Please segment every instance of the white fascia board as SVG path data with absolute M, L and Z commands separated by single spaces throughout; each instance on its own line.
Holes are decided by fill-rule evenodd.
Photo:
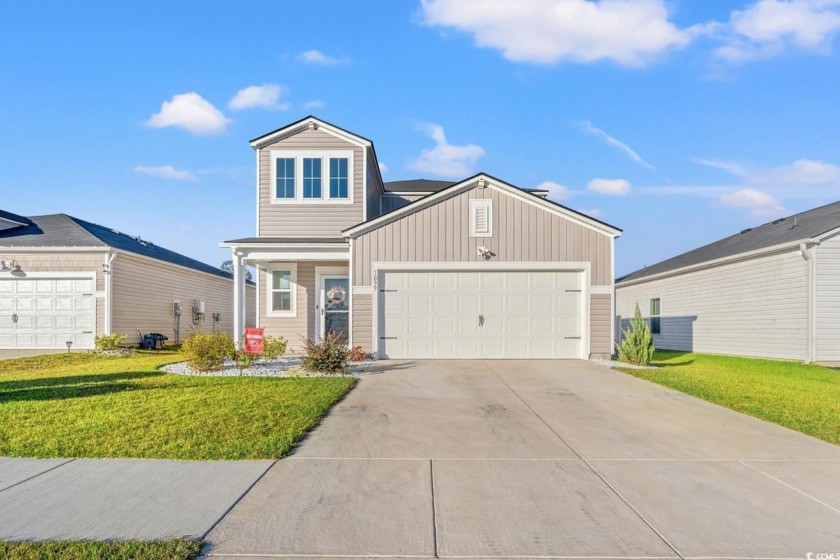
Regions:
M 801 244 L 812 245 L 817 243 L 815 239 L 809 238 L 804 239 L 746 252 L 668 271 L 659 273 L 633 280 L 624 281 L 616 283 L 616 289 L 622 288 L 645 283 L 651 281 L 680 275 L 705 269 L 748 260 L 772 254 L 795 250 L 799 252 Z
M 840 234 L 840 227 L 833 229 L 821 234 L 818 237 L 814 238 L 820 242 Z
M 349 244 L 335 243 L 220 243 L 219 248 L 229 248 L 237 250 L 250 250 L 254 251 L 263 250 L 267 251 L 284 250 L 288 249 L 298 251 L 321 250 L 327 249 L 332 250 L 341 251 L 349 253 L 350 248 Z
M 28 224 L 21 222 L 9 218 L 1 217 L 0 217 L 0 223 L 8 223 L 13 225 L 13 227 L 24 226 Z
M 0 246 L 0 253 L 6 254 L 25 253 L 47 253 L 51 252 L 60 253 L 104 253 L 108 252 L 112 249 L 107 246 L 96 246 L 92 247 L 88 246 L 77 247 L 35 246 Z
M 316 252 L 312 251 L 304 252 L 255 251 L 244 250 L 237 253 L 242 256 L 242 258 L 250 263 L 254 263 L 258 261 L 286 261 L 290 262 L 307 261 L 349 261 L 349 252 Z
M 373 262 L 373 271 L 505 271 L 589 271 L 592 264 L 588 261 L 498 261 L 476 262 Z
M 436 191 L 415 191 L 407 192 L 409 191 L 404 192 L 384 191 L 384 196 L 388 197 L 389 196 L 397 197 L 402 196 L 426 196 L 434 193 Z
M 553 213 L 602 234 L 615 238 L 621 235 L 620 231 L 590 219 L 583 215 L 573 212 L 537 196 L 528 193 L 484 174 L 478 175 L 433 194 L 425 197 L 380 217 L 354 226 L 342 232 L 345 237 L 352 237 L 370 231 L 399 219 L 405 216 L 429 207 L 441 201 L 459 194 L 476 186 L 479 181 L 483 180 L 488 188 L 493 188 L 529 204 Z
M 360 137 L 346 131 L 339 129 L 316 118 L 311 117 L 302 121 L 281 129 L 250 143 L 252 148 L 256 149 L 264 147 L 278 141 L 309 129 L 310 125 L 314 123 L 319 128 L 332 135 L 342 139 L 360 147 L 366 147 L 370 146 L 370 142 Z

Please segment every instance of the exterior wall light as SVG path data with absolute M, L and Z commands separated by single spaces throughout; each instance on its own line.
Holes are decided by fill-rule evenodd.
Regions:
M 0 259 L 0 272 L 16 272 L 20 271 L 21 267 L 17 261 L 8 257 L 4 257 Z

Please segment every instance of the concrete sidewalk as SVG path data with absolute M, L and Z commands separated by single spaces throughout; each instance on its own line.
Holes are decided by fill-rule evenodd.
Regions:
M 175 537 L 202 538 L 274 463 L 270 461 L 189 461 L 110 459 L 34 459 L 0 458 L 0 540 L 145 540 Z

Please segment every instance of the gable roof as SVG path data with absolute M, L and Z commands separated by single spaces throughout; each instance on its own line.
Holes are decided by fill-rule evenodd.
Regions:
M 232 279 L 232 274 L 225 272 L 220 269 L 141 239 L 137 237 L 133 237 L 113 229 L 64 214 L 27 217 L 30 225 L 12 230 L 0 230 L 0 247 L 7 248 L 41 247 L 82 248 L 101 248 L 105 250 L 111 248 L 132 253 L 164 262 L 225 278 Z
M 353 226 L 342 231 L 345 237 L 355 237 L 363 233 L 376 229 L 410 214 L 431 206 L 477 186 L 483 180 L 488 188 L 495 188 L 510 195 L 517 196 L 525 201 L 561 215 L 566 218 L 596 230 L 613 237 L 621 236 L 622 230 L 609 224 L 545 198 L 533 192 L 515 186 L 485 173 L 479 173 L 471 177 L 391 211 L 381 215 L 371 220 Z
M 310 115 L 299 120 L 252 139 L 250 143 L 253 148 L 259 148 L 300 132 L 312 125 L 319 127 L 335 135 L 343 138 L 361 146 L 370 147 L 374 144 L 372 141 L 366 138 L 318 118 L 313 115 Z
M 770 222 L 754 228 L 746 229 L 739 233 L 633 272 L 616 280 L 617 284 L 629 282 L 738 255 L 787 244 L 793 244 L 819 237 L 840 227 L 840 201 Z
M 385 182 L 384 185 L 386 194 L 391 193 L 433 193 L 438 192 L 458 183 L 454 181 L 422 179 L 415 179 L 401 180 Z M 517 187 L 526 192 L 542 193 L 547 192 L 543 190 Z

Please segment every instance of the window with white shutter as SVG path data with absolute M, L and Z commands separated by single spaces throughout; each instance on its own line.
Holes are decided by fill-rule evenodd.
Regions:
M 470 237 L 492 237 L 492 201 L 489 199 L 475 199 L 470 201 Z

